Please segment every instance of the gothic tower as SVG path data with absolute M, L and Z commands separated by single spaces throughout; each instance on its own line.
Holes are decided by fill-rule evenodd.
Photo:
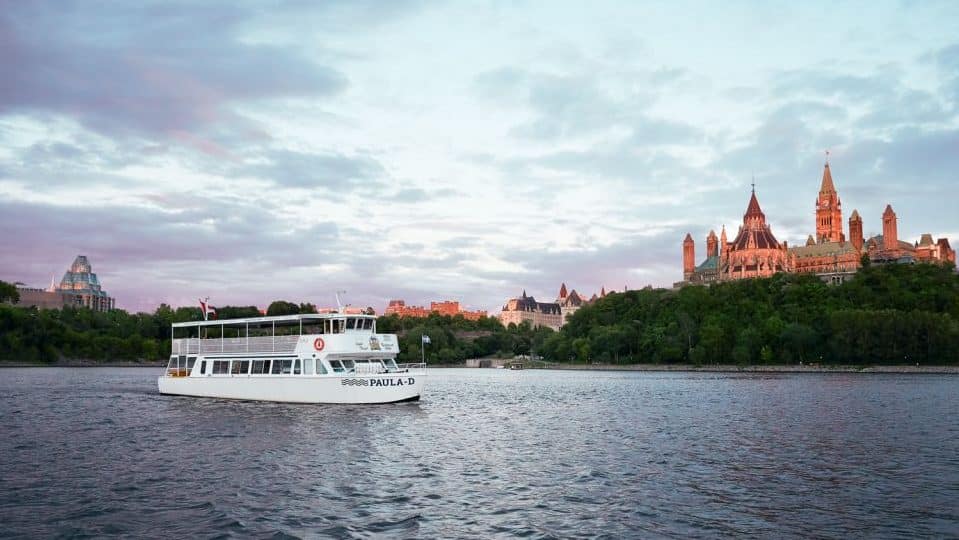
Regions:
M 825 164 L 820 191 L 816 204 L 816 237 L 818 242 L 840 242 L 845 240 L 843 229 L 841 206 L 841 202 L 833 183 L 828 161 Z
M 725 225 L 723 225 L 721 230 L 720 241 L 720 250 L 721 259 L 725 260 L 728 249 L 729 249 L 727 236 L 725 228 Z
M 718 255 L 718 239 L 714 231 L 712 229 L 706 239 L 707 253 L 706 252 L 707 257 L 713 257 Z
M 882 216 L 883 228 L 883 249 L 886 251 L 894 251 L 898 249 L 897 219 L 896 214 L 888 203 L 887 206 Z
M 683 243 L 683 259 L 684 279 L 688 280 L 695 270 L 695 251 L 694 242 L 690 234 L 688 232 Z
M 850 240 L 857 251 L 857 252 L 861 252 L 864 244 L 863 233 L 863 223 L 858 211 L 854 209 L 849 220 L 849 226 Z

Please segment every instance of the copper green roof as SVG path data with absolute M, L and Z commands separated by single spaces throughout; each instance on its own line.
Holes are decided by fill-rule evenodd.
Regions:
M 789 248 L 789 252 L 795 256 L 800 258 L 811 257 L 836 256 L 852 253 L 857 253 L 857 251 L 851 242 L 826 242 L 817 244 L 807 245 Z
M 699 273 L 702 272 L 714 270 L 718 270 L 719 266 L 720 258 L 717 254 L 709 257 L 705 260 L 698 266 L 695 268 L 695 272 Z

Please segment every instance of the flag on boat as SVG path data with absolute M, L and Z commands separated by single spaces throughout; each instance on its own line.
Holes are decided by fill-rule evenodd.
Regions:
M 429 344 L 431 343 L 430 338 L 428 335 L 422 335 L 422 336 L 421 340 L 423 344 Z
M 216 312 L 214 307 L 208 304 L 208 297 L 207 301 L 199 300 L 200 305 L 204 320 L 216 319 Z

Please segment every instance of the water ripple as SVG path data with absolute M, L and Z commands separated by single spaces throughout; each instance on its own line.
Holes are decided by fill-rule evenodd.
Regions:
M 419 538 L 704 538 L 738 536 L 792 538 L 903 537 L 959 537 L 959 380 L 952 376 L 521 372 L 497 370 L 433 370 L 424 402 L 383 406 L 319 406 L 271 404 L 159 396 L 155 390 L 156 369 L 2 369 L 0 373 L 0 454 L 5 460 L 0 482 L 0 537 Z

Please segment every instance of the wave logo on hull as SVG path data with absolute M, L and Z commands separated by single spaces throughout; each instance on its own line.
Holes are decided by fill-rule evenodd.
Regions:
M 369 379 L 347 378 L 341 379 L 341 386 L 368 386 L 383 387 L 406 386 L 415 384 L 415 377 L 407 377 L 409 378 L 385 379 Z

